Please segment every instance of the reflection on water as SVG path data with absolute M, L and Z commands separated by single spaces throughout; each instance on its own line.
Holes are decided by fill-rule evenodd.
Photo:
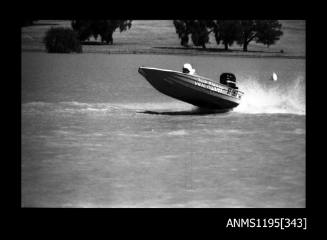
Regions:
M 150 110 L 140 111 L 140 113 L 148 114 L 167 115 L 204 115 L 222 113 L 226 113 L 230 111 L 231 110 L 217 110 L 198 108 L 196 108 L 192 110 L 188 110 L 170 111 L 154 111 Z

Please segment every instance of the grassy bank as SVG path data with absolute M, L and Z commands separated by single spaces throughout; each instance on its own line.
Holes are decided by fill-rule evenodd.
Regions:
M 114 33 L 114 45 L 104 45 L 100 44 L 99 40 L 91 39 L 90 43 L 83 46 L 83 53 L 90 53 L 121 54 L 165 54 L 188 55 L 229 56 L 252 57 L 271 57 L 294 58 L 305 58 L 305 22 L 297 20 L 281 20 L 284 34 L 276 44 L 268 48 L 263 45 L 251 43 L 248 52 L 243 52 L 241 46 L 233 45 L 229 51 L 224 51 L 222 46 L 218 46 L 212 36 L 206 49 L 198 48 L 192 45 L 188 48 L 181 47 L 177 34 L 175 33 L 175 29 L 171 20 L 135 20 L 132 24 L 132 29 L 121 33 L 118 31 Z M 22 51 L 46 51 L 42 40 L 46 31 L 51 27 L 70 27 L 70 21 L 44 20 L 36 21 L 33 26 L 23 27 L 21 36 L 22 44 Z

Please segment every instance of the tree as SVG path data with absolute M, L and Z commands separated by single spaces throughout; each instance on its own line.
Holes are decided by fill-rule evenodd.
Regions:
M 191 22 L 190 27 L 191 25 L 191 35 L 192 41 L 195 46 L 201 46 L 205 49 L 206 48 L 205 44 L 209 42 L 209 35 L 211 31 L 208 30 L 208 23 L 205 21 L 198 21 L 200 20 Z
M 217 21 L 213 21 L 212 26 L 214 30 L 214 33 L 216 41 L 218 45 L 219 45 L 221 41 L 224 46 L 225 50 L 228 50 L 228 46 L 231 46 L 239 37 L 239 22 L 236 20 L 215 20 Z
M 73 29 L 77 32 L 79 40 L 81 41 L 85 41 L 89 39 L 89 37 L 93 35 L 93 22 L 89 20 L 72 20 L 72 22 L 71 24 Z
M 181 40 L 181 45 L 187 47 L 190 34 L 193 44 L 196 46 L 201 46 L 206 49 L 205 43 L 206 45 L 209 41 L 209 36 L 211 32 L 213 32 L 218 46 L 221 42 L 224 46 L 225 51 L 236 42 L 243 47 L 243 51 L 247 51 L 249 43 L 253 41 L 267 45 L 268 47 L 277 41 L 283 33 L 281 30 L 281 24 L 276 20 L 174 20 L 174 24 L 176 32 Z
M 281 30 L 282 25 L 276 20 L 261 20 L 256 22 L 256 29 L 257 33 L 256 40 L 257 43 L 261 43 L 268 46 L 268 47 L 273 44 L 278 40 L 279 40 L 283 33 Z
M 256 37 L 256 35 L 255 20 L 241 20 L 239 24 L 240 28 L 239 37 L 237 41 L 237 42 L 239 45 L 243 45 L 243 51 L 247 51 L 248 44 Z
M 174 20 L 173 23 L 175 27 L 176 31 L 176 32 L 181 40 L 181 45 L 185 47 L 189 46 L 188 45 L 189 38 L 188 36 L 191 32 L 190 33 L 189 23 L 188 25 L 187 21 L 179 20 Z
M 228 50 L 228 46 L 230 46 L 237 40 L 238 32 L 238 28 L 237 21 L 233 20 L 174 20 L 174 24 L 176 32 L 181 40 L 181 45 L 187 47 L 188 45 L 189 35 L 191 35 L 192 42 L 196 46 L 202 46 L 202 48 L 206 48 L 206 44 L 209 43 L 209 36 L 211 32 L 214 32 L 215 38 L 218 45 L 221 43 L 225 45 L 225 50 Z
M 211 32 L 208 27 L 208 21 L 204 20 L 175 20 L 173 21 L 176 31 L 176 32 L 181 40 L 181 45 L 185 47 L 188 47 L 189 35 L 191 35 L 191 37 L 192 41 L 195 46 L 201 46 L 202 48 L 206 48 L 205 44 L 209 42 L 209 35 Z
M 108 44 L 113 44 L 113 34 L 118 28 L 121 32 L 131 28 L 132 20 L 72 20 L 71 24 L 73 29 L 78 33 L 79 38 L 81 41 L 85 41 L 89 39 L 92 35 L 96 40 L 99 34 L 101 38 L 101 42 L 105 42 Z
M 253 41 L 267 45 L 268 47 L 273 44 L 278 40 L 279 40 L 283 33 L 281 30 L 282 25 L 276 20 L 242 20 L 239 24 L 240 28 L 239 29 L 240 32 L 238 41 L 237 41 L 239 45 L 243 45 L 243 51 L 247 51 L 247 48 L 250 42 Z
M 236 20 L 174 20 L 174 24 L 176 32 L 181 40 L 181 45 L 187 47 L 190 34 L 192 41 L 195 46 L 202 46 L 202 48 L 206 48 L 206 44 L 209 42 L 209 36 L 211 32 L 214 32 L 215 38 L 218 45 L 221 43 L 225 45 L 225 50 L 228 50 L 228 46 L 230 46 L 237 40 L 238 36 L 238 25 Z
M 48 52 L 51 53 L 66 53 L 75 52 L 79 53 L 82 52 L 82 48 L 76 32 L 70 28 L 56 27 L 58 28 L 51 28 L 47 31 L 43 40 L 44 43 Z

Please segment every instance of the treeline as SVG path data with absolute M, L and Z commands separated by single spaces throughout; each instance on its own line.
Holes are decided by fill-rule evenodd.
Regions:
M 71 20 L 71 28 L 65 28 L 61 27 L 51 28 L 47 31 L 43 41 L 45 45 L 48 52 L 68 53 L 73 52 L 82 52 L 82 43 L 89 40 L 92 36 L 97 40 L 99 35 L 102 43 L 113 44 L 113 34 L 118 28 L 121 32 L 131 28 L 132 20 Z
M 185 47 L 189 47 L 190 38 L 195 46 L 199 46 L 205 48 L 209 42 L 210 34 L 213 34 L 217 44 L 223 44 L 225 50 L 226 50 L 235 43 L 242 46 L 244 51 L 247 51 L 249 43 L 253 41 L 259 43 L 269 46 L 276 43 L 277 40 L 279 40 L 283 33 L 281 30 L 282 25 L 276 20 L 173 20 L 176 32 L 181 41 L 181 45 Z M 92 37 L 97 40 L 100 35 L 101 42 L 105 44 L 113 44 L 113 33 L 118 29 L 122 32 L 131 28 L 132 24 L 132 20 L 71 20 L 71 31 L 75 32 L 75 34 L 64 29 L 61 31 L 48 31 L 47 36 L 51 33 L 51 37 L 45 37 L 44 41 L 48 41 L 47 46 L 58 44 L 60 45 L 60 50 L 64 48 L 58 43 L 58 39 L 63 39 L 71 44 L 76 44 L 91 40 L 89 39 Z M 56 34 L 60 34 L 60 38 L 56 38 Z M 51 47 L 53 52 L 56 47 Z M 80 49 L 78 46 L 76 49 Z
M 113 34 L 118 28 L 121 32 L 130 29 L 132 24 L 132 20 L 72 20 L 71 26 L 77 33 L 80 41 L 84 41 L 89 40 L 90 37 L 95 37 L 93 38 L 97 39 L 99 35 L 102 43 L 111 44 L 113 44 Z
M 282 25 L 276 20 L 173 20 L 176 32 L 181 40 L 181 45 L 187 47 L 188 47 L 190 37 L 195 46 L 201 46 L 202 48 L 206 48 L 206 44 L 209 43 L 209 35 L 213 33 L 217 44 L 223 44 L 226 51 L 227 49 L 235 43 L 242 46 L 244 51 L 247 51 L 249 43 L 253 41 L 269 46 L 275 44 L 277 40 L 279 40 L 283 33 L 281 30 Z

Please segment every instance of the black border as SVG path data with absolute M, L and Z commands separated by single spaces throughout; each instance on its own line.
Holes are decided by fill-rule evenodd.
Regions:
M 21 154 L 20 150 L 21 126 L 21 89 L 20 82 L 21 60 L 20 23 L 22 19 L 30 18 L 49 19 L 90 18 L 95 19 L 108 16 L 108 11 L 104 9 L 93 12 L 91 17 L 89 7 L 85 18 L 85 11 L 71 10 L 75 7 L 69 6 L 65 11 L 59 10 L 60 6 L 49 9 L 43 12 L 36 8 L 30 11 L 30 5 L 26 8 L 18 21 L 14 23 L 15 27 L 14 34 L 19 40 L 14 42 L 15 56 L 16 60 L 11 67 L 17 81 L 12 81 L 14 95 L 6 97 L 11 99 L 15 96 L 14 106 L 10 108 L 9 114 L 14 117 L 14 134 L 16 134 L 13 150 L 17 159 L 15 166 L 15 186 L 14 186 L 16 197 L 14 202 L 21 221 L 29 227 L 36 225 L 40 228 L 44 227 L 46 229 L 50 226 L 77 226 L 81 229 L 94 228 L 103 229 L 108 227 L 112 229 L 123 229 L 119 232 L 123 235 L 127 233 L 137 233 L 141 231 L 158 230 L 158 236 L 174 229 L 186 235 L 196 236 L 196 232 L 202 238 L 209 232 L 213 232 L 215 238 L 219 232 L 258 232 L 267 231 L 267 229 L 236 229 L 230 230 L 225 228 L 228 218 L 249 218 L 254 217 L 258 218 L 279 217 L 308 217 L 308 230 L 304 231 L 296 229 L 282 230 L 272 229 L 268 232 L 310 232 L 317 229 L 318 220 L 315 215 L 319 206 L 314 198 L 314 192 L 316 185 L 314 181 L 316 161 L 322 161 L 322 157 L 316 158 L 315 154 L 317 147 L 323 149 L 315 140 L 315 135 L 317 124 L 315 112 L 319 111 L 324 102 L 323 95 L 316 96 L 315 92 L 314 79 L 318 79 L 316 68 L 319 50 L 313 33 L 315 26 L 317 29 L 317 22 L 312 20 L 307 15 L 299 14 L 293 17 L 294 11 L 293 6 L 281 9 L 277 14 L 265 11 L 254 14 L 249 13 L 243 8 L 241 13 L 233 11 L 231 15 L 221 10 L 231 9 L 222 4 L 216 9 L 208 9 L 205 5 L 206 11 L 201 11 L 201 7 L 193 7 L 197 11 L 188 11 L 182 3 L 175 8 L 162 6 L 163 2 L 160 2 L 160 6 L 155 6 L 156 11 L 146 5 L 135 2 L 127 7 L 131 10 L 127 10 L 125 5 L 123 13 L 116 11 L 110 13 L 111 18 L 151 19 L 196 18 L 212 18 L 217 16 L 225 18 L 232 18 L 236 16 L 240 18 L 252 17 L 261 18 L 269 16 L 273 19 L 306 19 L 306 25 L 306 159 L 306 208 L 296 209 L 283 208 L 265 209 L 256 208 L 252 209 L 87 209 L 83 210 L 79 209 L 37 209 L 21 208 L 20 195 L 20 186 L 21 182 L 20 175 L 21 167 L 20 160 Z

